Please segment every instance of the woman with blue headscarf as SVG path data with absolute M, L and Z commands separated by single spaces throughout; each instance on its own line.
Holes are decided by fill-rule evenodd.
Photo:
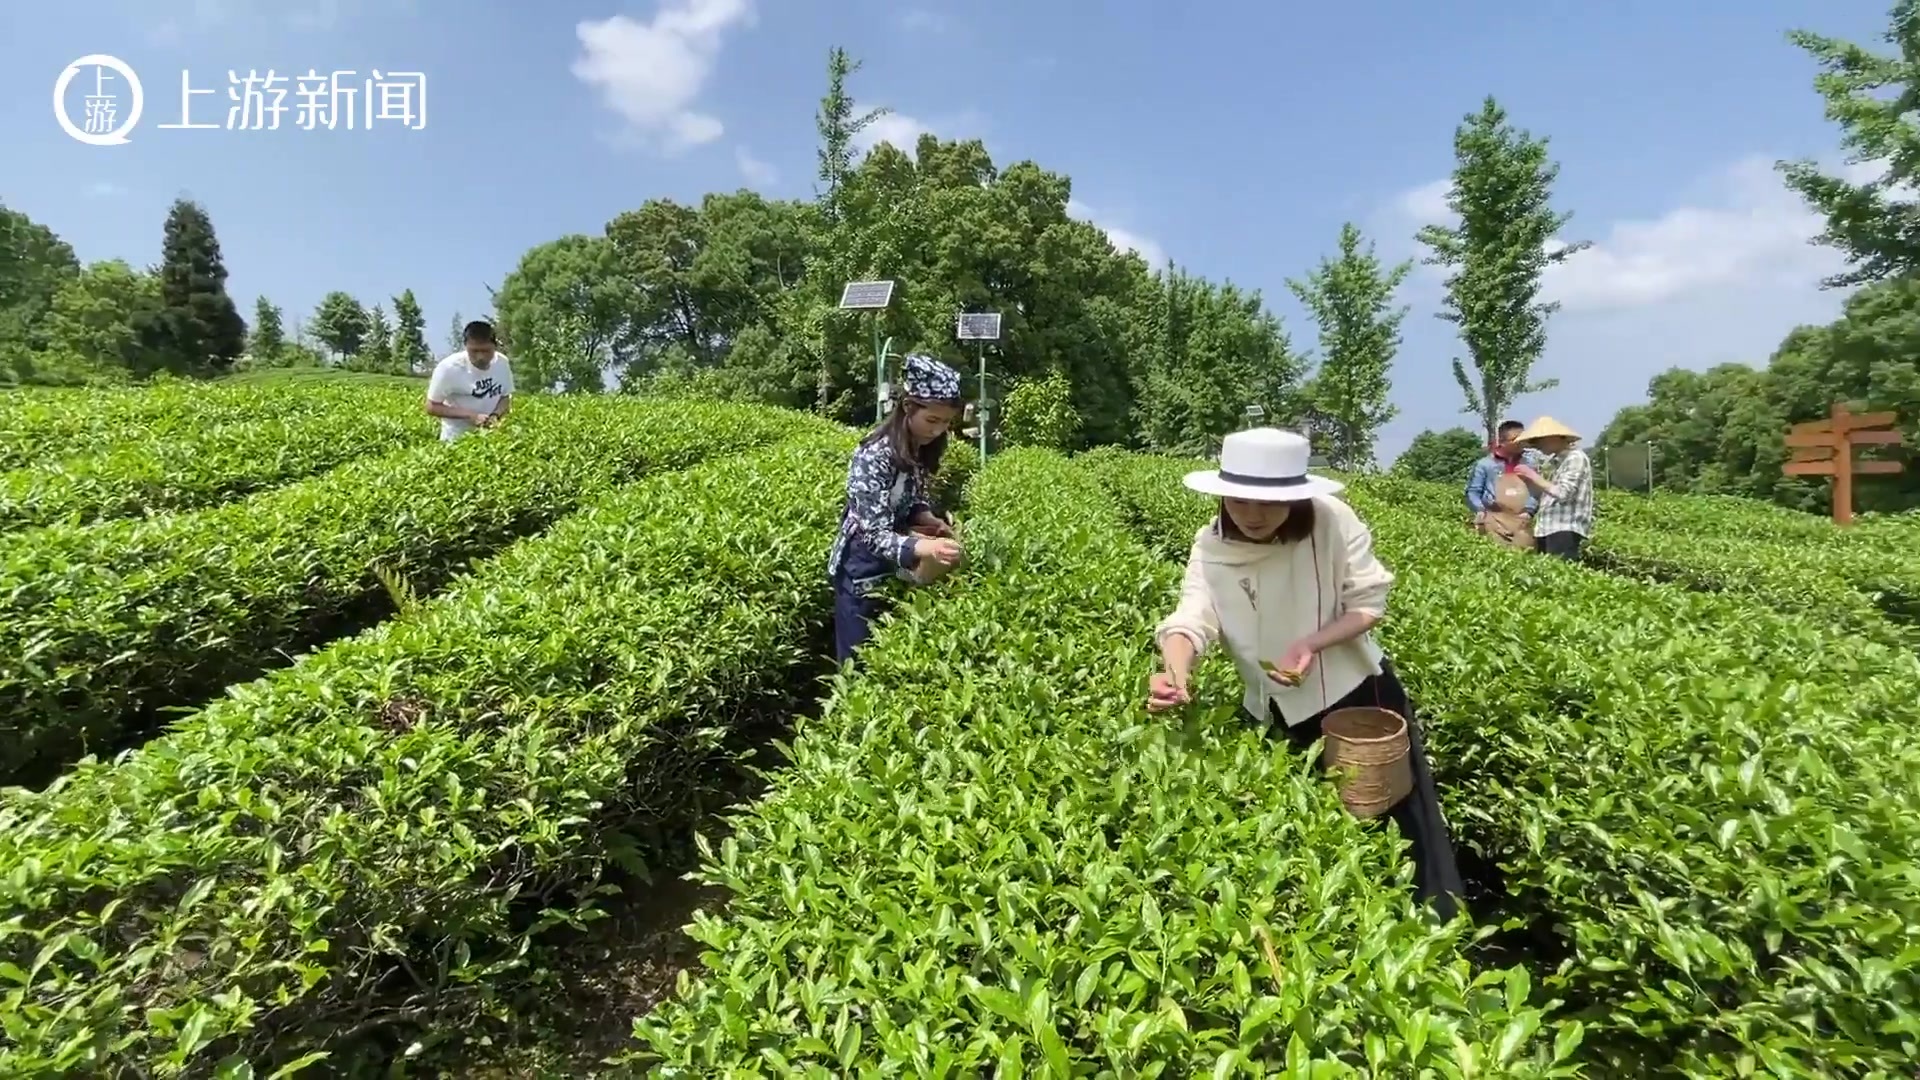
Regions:
M 963 409 L 959 375 L 954 369 L 930 357 L 915 354 L 904 358 L 904 393 L 887 416 L 858 446 L 850 465 L 843 519 L 827 566 L 835 595 L 835 654 L 843 664 L 867 637 L 883 591 L 893 579 L 924 585 L 938 579 L 960 562 L 963 554 L 949 523 L 935 514 L 926 492 L 946 449 L 949 429 Z

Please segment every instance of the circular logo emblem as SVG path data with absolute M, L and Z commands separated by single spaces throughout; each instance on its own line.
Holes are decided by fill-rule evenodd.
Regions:
M 75 140 L 94 146 L 122 145 L 129 141 L 126 136 L 138 124 L 143 108 L 143 88 L 137 75 L 127 63 L 112 55 L 94 54 L 79 58 L 68 65 L 59 76 L 53 90 L 52 101 L 55 118 L 62 130 Z M 94 78 L 82 124 L 76 124 L 67 111 L 66 92 L 75 78 L 90 68 Z M 122 93 L 111 87 L 107 72 L 118 75 L 131 99 L 121 117 Z

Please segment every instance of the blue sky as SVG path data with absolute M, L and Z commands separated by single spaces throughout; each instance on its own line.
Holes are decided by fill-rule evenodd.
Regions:
M 264 292 L 297 318 L 337 287 L 373 303 L 411 286 L 423 301 L 436 350 L 455 312 L 475 313 L 527 248 L 570 232 L 598 233 L 608 218 L 645 200 L 747 186 L 788 198 L 812 190 L 815 110 L 829 46 L 841 44 L 866 63 L 852 85 L 861 103 L 897 110 L 876 135 L 981 136 L 1001 163 L 1028 157 L 1074 178 L 1075 212 L 1104 226 L 1117 242 L 1262 291 L 1301 347 L 1315 337 L 1285 285 L 1333 248 L 1341 221 L 1354 220 L 1393 258 L 1417 253 L 1411 234 L 1437 212 L 1456 122 L 1492 92 L 1522 126 L 1551 137 L 1571 237 L 1596 242 L 1549 282 L 1562 302 L 1538 375 L 1559 377 L 1561 388 L 1522 399 L 1516 414 L 1551 413 L 1591 436 L 1664 367 L 1763 361 L 1790 327 L 1833 317 L 1842 297 L 1816 285 L 1837 258 L 1805 242 L 1818 225 L 1778 183 L 1771 162 L 1803 155 L 1838 161 L 1837 137 L 1810 86 L 1814 65 L 1783 36 L 1796 26 L 1877 43 L 1890 0 L 1621 0 L 1606 4 L 1383 0 L 1339 4 L 818 0 L 553 0 L 549 3 L 417 0 L 110 0 L 12 6 L 0 83 L 0 199 L 58 230 L 85 259 L 157 260 L 164 208 L 183 193 L 211 210 L 243 312 Z M 161 130 L 181 120 L 180 74 L 196 89 L 191 122 L 225 124 L 229 71 L 420 71 L 427 76 L 424 130 Z M 1381 445 L 1388 458 L 1419 430 L 1465 421 L 1447 363 L 1457 350 L 1451 327 L 1434 319 L 1439 279 L 1422 267 L 1402 293 L 1412 308 L 1394 377 L 1399 416 Z M 52 118 L 51 87 L 68 62 L 94 52 L 127 60 L 144 84 L 145 114 L 125 145 L 98 148 L 69 139 Z M 77 117 L 83 85 L 66 94 Z

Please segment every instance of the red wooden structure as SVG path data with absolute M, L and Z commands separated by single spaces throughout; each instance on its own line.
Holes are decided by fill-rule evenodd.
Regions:
M 1853 518 L 1853 478 L 1857 475 L 1897 474 L 1903 471 L 1902 462 L 1887 460 L 1854 460 L 1853 448 L 1865 445 L 1902 445 L 1902 435 L 1892 427 L 1897 423 L 1897 414 L 1891 411 L 1859 414 L 1851 413 L 1844 402 L 1833 404 L 1830 419 L 1793 424 L 1784 441 L 1793 454 L 1782 470 L 1786 475 L 1833 476 L 1832 513 L 1836 525 L 1849 525 Z

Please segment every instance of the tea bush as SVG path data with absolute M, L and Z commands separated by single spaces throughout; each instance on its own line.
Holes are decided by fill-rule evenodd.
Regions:
M 63 521 L 84 522 L 103 518 L 130 517 L 216 505 L 237 496 L 307 477 L 359 458 L 374 456 L 437 438 L 437 423 L 424 414 L 420 397 L 406 393 L 323 387 L 299 408 L 193 430 L 119 442 L 97 452 L 41 461 L 0 475 L 0 532 Z
M 0 1076 L 200 1071 L 320 1062 L 369 1026 L 398 1019 L 429 1027 L 436 1009 L 522 975 L 525 947 L 543 928 L 592 916 L 602 870 L 646 858 L 631 837 L 686 815 L 702 758 L 720 752 L 735 717 L 761 699 L 783 702 L 829 607 L 821 561 L 836 527 L 850 436 L 818 434 L 647 480 L 607 498 L 481 567 L 448 596 L 233 693 L 117 764 L 82 764 L 44 793 L 9 792 L 0 804 L 0 1017 Z M 745 436 L 754 412 L 713 407 L 686 418 L 686 447 L 721 426 Z
M 1841 632 L 1908 649 L 1920 645 L 1920 609 L 1903 614 L 1900 596 L 1920 597 L 1920 572 L 1903 546 L 1883 541 L 1869 548 L 1822 520 L 1769 506 L 1745 513 L 1720 506 L 1720 500 L 1700 499 L 1701 519 L 1689 526 L 1684 517 L 1694 500 L 1667 496 L 1656 500 L 1658 510 L 1648 510 L 1646 499 L 1609 501 L 1609 508 L 1628 507 L 1616 521 L 1607 508 L 1585 550 L 1591 564 L 1617 574 L 1711 592 L 1777 611 L 1794 612 L 1834 624 Z M 1457 493 L 1438 485 L 1371 477 L 1362 485 L 1369 495 L 1401 508 L 1418 509 L 1438 520 L 1466 521 Z M 1780 514 L 1803 519 L 1797 529 L 1768 530 L 1767 526 Z M 1817 532 L 1804 534 L 1809 522 Z
M 1457 952 L 1461 931 L 1415 915 L 1394 832 L 1349 819 L 1311 761 L 1234 719 L 1232 707 L 1150 719 L 1143 709 L 1151 627 L 1176 589 L 1178 572 L 1127 537 L 1111 500 L 1058 455 L 1019 449 L 992 457 L 970 488 L 966 537 L 975 559 L 965 577 L 924 593 L 880 625 L 853 678 L 841 677 L 823 716 L 800 727 L 790 767 L 707 855 L 701 877 L 730 891 L 725 914 L 696 916 L 705 971 L 637 1027 L 634 1060 L 665 1076 L 1273 1076 L 1550 1076 L 1578 1042 L 1571 1028 L 1554 1046 L 1523 971 L 1471 972 Z
M 1498 862 L 1509 895 L 1502 913 L 1535 929 L 1545 987 L 1569 999 L 1557 1020 L 1585 1022 L 1588 1058 L 1621 1075 L 1896 1078 L 1920 1056 L 1920 826 L 1910 813 L 1920 762 L 1920 664 L 1910 652 L 1836 639 L 1816 625 L 1728 597 L 1644 585 L 1555 560 L 1505 551 L 1408 503 L 1398 485 L 1364 482 L 1350 493 L 1398 581 L 1383 631 L 1428 722 L 1450 820 Z M 1088 466 L 1122 496 L 1164 553 L 1181 555 L 1210 506 L 1178 483 L 1192 463 L 1107 456 Z
M 270 415 L 295 416 L 322 407 L 342 396 L 368 396 L 367 388 L 334 384 L 300 387 L 247 385 L 235 382 L 163 379 L 139 388 L 70 388 L 18 387 L 0 395 L 0 471 L 20 468 L 163 437 L 189 436 L 210 426 L 254 420 Z
M 719 452 L 761 445 L 800 431 L 839 430 L 798 414 L 751 406 L 590 400 L 530 402 L 497 431 L 348 464 L 318 477 L 210 510 L 150 519 L 51 527 L 0 541 L 0 743 L 10 750 L 0 762 L 0 783 L 27 781 L 87 751 L 113 746 L 156 725 L 163 709 L 201 704 L 221 689 L 285 662 L 286 655 L 363 627 L 392 609 L 380 569 L 427 591 L 439 589 L 469 561 L 542 529 L 622 482 L 652 470 L 684 467 Z

